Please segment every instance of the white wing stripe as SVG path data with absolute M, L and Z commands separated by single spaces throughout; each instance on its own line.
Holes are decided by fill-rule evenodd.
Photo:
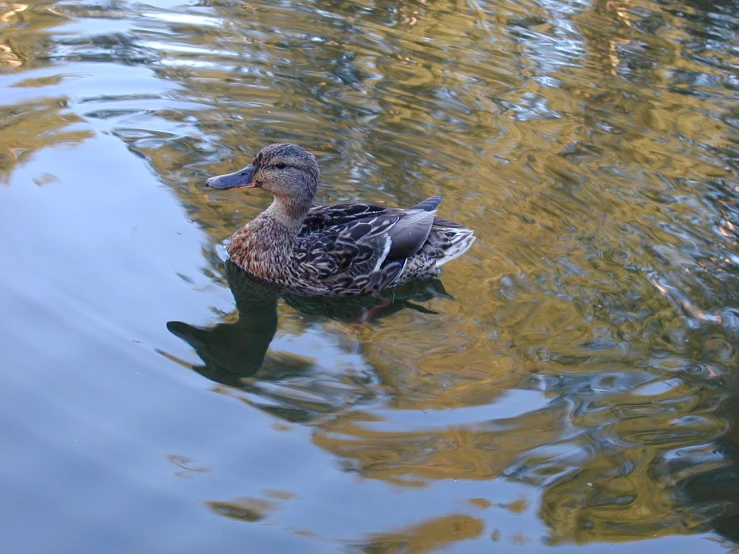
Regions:
M 382 254 L 379 256 L 373 271 L 379 270 L 382 264 L 385 260 L 390 250 L 392 245 L 392 241 L 390 237 L 386 235 L 386 241 L 383 250 Z

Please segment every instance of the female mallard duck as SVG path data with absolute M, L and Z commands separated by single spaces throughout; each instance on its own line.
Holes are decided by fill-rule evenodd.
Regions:
M 269 191 L 275 199 L 269 208 L 234 234 L 227 249 L 230 257 L 237 265 L 258 279 L 307 294 L 349 296 L 373 293 L 408 281 L 413 278 L 435 276 L 442 265 L 463 254 L 475 240 L 472 230 L 455 223 L 435 218 L 436 208 L 443 198 L 434 196 L 408 209 L 390 208 L 367 204 L 343 204 L 310 208 L 318 186 L 319 168 L 314 156 L 299 146 L 288 144 L 273 144 L 262 149 L 248 166 L 237 172 L 208 179 L 205 185 L 217 189 L 256 187 Z

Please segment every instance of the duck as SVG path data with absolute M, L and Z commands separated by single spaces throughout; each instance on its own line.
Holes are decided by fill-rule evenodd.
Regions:
M 315 156 L 297 144 L 279 143 L 264 147 L 244 169 L 207 179 L 206 186 L 213 189 L 256 188 L 272 193 L 274 200 L 268 208 L 233 234 L 227 246 L 228 255 L 235 264 L 253 278 L 300 294 L 324 296 L 353 296 L 373 294 L 415 279 L 436 276 L 442 266 L 465 253 L 475 241 L 473 230 L 454 222 L 436 218 L 436 210 L 443 197 L 433 196 L 409 208 L 396 208 L 364 203 L 349 203 L 312 207 L 319 184 L 320 170 Z

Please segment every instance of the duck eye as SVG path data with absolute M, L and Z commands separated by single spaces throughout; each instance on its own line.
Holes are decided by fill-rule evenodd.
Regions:
M 280 163 L 275 164 L 275 167 L 279 169 L 284 169 L 286 166 L 286 164 L 282 162 L 278 162 Z

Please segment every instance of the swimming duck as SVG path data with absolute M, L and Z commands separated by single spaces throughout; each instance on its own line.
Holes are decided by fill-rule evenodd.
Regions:
M 341 204 L 310 208 L 318 187 L 320 171 L 315 157 L 299 145 L 280 143 L 264 147 L 247 167 L 234 173 L 213 177 L 206 181 L 206 186 L 216 189 L 227 189 L 241 187 L 264 189 L 274 195 L 274 201 L 264 212 L 233 234 L 227 249 L 231 260 L 255 278 L 305 294 L 351 296 L 374 293 L 416 278 L 435 276 L 441 266 L 463 254 L 475 240 L 473 231 L 456 223 L 435 218 L 436 209 L 443 197 L 435 196 L 407 209 L 393 208 L 361 203 Z

